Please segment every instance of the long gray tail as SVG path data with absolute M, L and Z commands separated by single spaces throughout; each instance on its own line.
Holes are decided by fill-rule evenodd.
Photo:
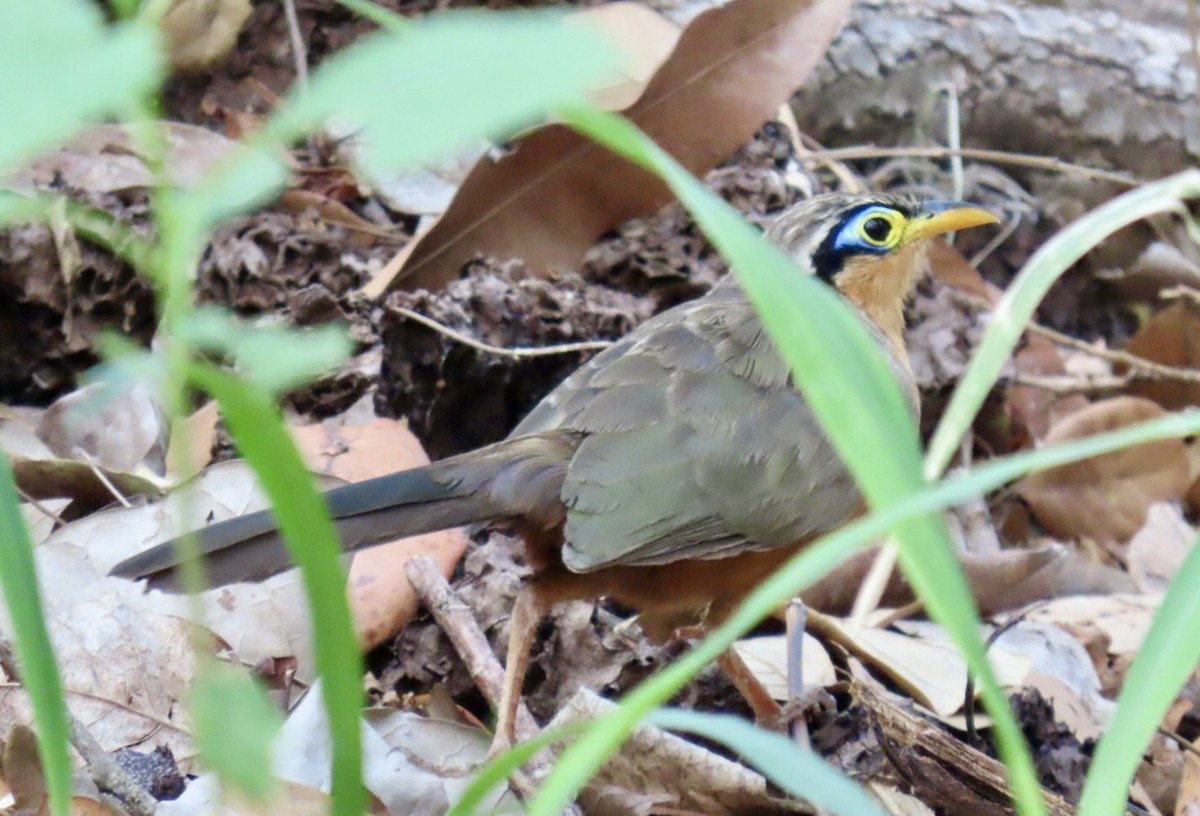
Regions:
M 378 545 L 398 538 L 470 524 L 521 517 L 549 526 L 561 521 L 562 507 L 559 493 L 576 439 L 570 434 L 549 433 L 513 439 L 422 467 L 336 488 L 323 495 L 346 552 Z M 266 510 L 217 523 L 195 532 L 209 582 L 215 586 L 242 581 L 262 580 L 290 568 L 292 562 L 272 511 Z M 176 539 L 155 546 L 116 565 L 109 574 L 130 579 L 146 579 L 150 587 L 173 591 L 181 590 L 176 569 L 180 562 Z

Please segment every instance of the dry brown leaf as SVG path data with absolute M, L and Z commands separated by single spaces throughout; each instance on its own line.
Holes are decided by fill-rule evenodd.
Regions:
M 47 408 L 37 426 L 37 435 L 57 457 L 94 463 L 110 470 L 133 472 L 144 464 L 153 473 L 164 475 L 166 468 L 166 453 L 169 425 L 152 389 L 137 380 L 118 385 L 99 382 L 86 385 L 59 398 Z
M 597 31 L 621 46 L 626 60 L 622 72 L 608 79 L 606 84 L 590 90 L 591 103 L 604 110 L 613 111 L 622 110 L 635 103 L 641 96 L 657 71 L 670 56 L 681 36 L 681 28 L 642 3 L 618 1 L 579 10 L 565 19 L 574 26 L 580 24 Z
M 1177 800 L 1173 816 L 1200 816 L 1200 755 L 1193 752 L 1185 752 L 1183 760 L 1183 771 Z M 1193 748 L 1200 752 L 1200 738 L 1192 743 Z
M 1057 599 L 1035 607 L 1028 613 L 1027 620 L 1047 622 L 1070 633 L 1086 650 L 1100 678 L 1103 693 L 1114 696 L 1123 683 L 1124 674 L 1143 641 L 1161 601 L 1161 596 L 1115 594 L 1106 596 L 1080 596 Z
M 587 813 L 599 813 L 608 816 L 654 812 L 647 807 L 656 803 L 661 807 L 722 816 L 744 813 L 776 813 L 791 810 L 772 795 L 765 779 L 751 769 L 687 740 L 652 726 L 640 726 L 591 780 L 579 800 Z M 617 706 L 585 688 L 578 691 L 556 715 L 547 728 L 554 728 L 583 720 L 591 720 L 611 714 Z
M 17 486 L 27 496 L 33 499 L 69 498 L 73 500 L 64 517 L 75 518 L 118 501 L 117 494 L 126 499 L 138 497 L 157 498 L 164 494 L 164 484 L 143 475 L 114 471 L 73 460 L 57 459 L 34 460 L 21 458 L 12 458 L 12 465 Z
M 735 642 L 734 649 L 752 673 L 764 686 L 774 699 L 782 702 L 790 699 L 787 678 L 787 636 L 778 635 L 747 638 Z M 823 645 L 806 632 L 803 636 L 802 673 L 804 686 L 808 688 L 832 686 L 837 680 L 832 662 Z
M 853 624 L 847 620 L 824 615 L 809 610 L 808 627 L 814 634 L 837 643 L 864 662 L 885 674 L 917 701 L 940 717 L 950 716 L 961 710 L 964 702 L 968 675 L 965 661 L 955 645 L 946 638 L 913 637 L 895 632 Z M 1019 686 L 1031 668 L 1032 659 L 1000 647 L 993 647 L 987 654 L 1001 686 Z
M 1085 408 L 1090 401 L 1080 394 L 1058 395 L 1044 389 L 1021 385 L 1013 385 L 1006 394 L 1007 413 L 1013 425 L 1009 444 L 1012 449 L 1029 447 L 1043 438 L 1055 424 Z M 1015 354 L 1013 362 L 1016 369 L 1021 374 L 1043 376 L 1061 376 L 1067 374 L 1066 365 L 1057 347 L 1047 339 L 1038 335 L 1029 335 L 1024 346 Z
M 415 536 L 363 551 L 355 555 L 348 579 L 350 601 L 361 643 L 368 649 L 380 644 L 410 620 L 418 608 L 418 601 L 405 576 L 404 564 L 413 557 L 422 556 L 433 558 L 448 578 L 466 547 L 467 540 L 462 531 L 456 529 Z M 315 470 L 352 483 L 429 463 L 428 456 L 404 423 L 391 419 L 373 418 L 365 424 L 346 424 L 346 415 L 320 423 L 292 430 L 309 464 Z
M 119 124 L 104 124 L 91 127 L 71 139 L 61 149 L 36 159 L 4 181 L 18 188 L 53 185 L 93 192 L 106 193 L 147 187 L 154 182 L 154 177 L 127 131 Z M 235 142 L 209 129 L 177 122 L 160 122 L 162 135 L 166 142 L 165 172 L 173 184 L 188 188 L 204 179 L 211 167 L 236 147 Z
M 1161 364 L 1200 370 L 1200 305 L 1188 298 L 1181 298 L 1155 315 L 1130 339 L 1125 348 L 1127 352 Z M 1200 404 L 1200 384 L 1168 379 L 1154 380 L 1139 380 L 1130 384 L 1126 390 L 1130 394 L 1153 400 L 1168 410 L 1175 410 L 1194 405 Z M 1117 373 L 1124 373 L 1129 366 L 1117 366 Z
M 655 210 L 670 199 L 667 189 L 655 176 L 600 148 L 563 125 L 550 125 L 516 142 L 504 158 L 478 162 L 464 181 L 448 211 L 425 235 L 414 242 L 363 290 L 373 296 L 381 295 L 398 275 L 407 288 L 437 288 L 456 278 L 462 263 L 477 254 L 522 258 L 531 268 L 545 272 L 574 266 L 598 235 L 629 218 Z M 694 174 L 704 174 L 749 137 L 818 64 L 850 5 L 846 0 L 738 0 L 699 15 L 685 30 L 669 59 L 663 64 L 637 102 L 623 112 Z
M 866 785 L 867 789 L 891 816 L 935 816 L 934 811 L 917 798 L 908 794 L 903 793 L 896 788 L 876 780 L 869 780 Z
M 1017 490 L 1029 503 L 1036 517 L 1050 533 L 1061 539 L 1087 538 L 1107 542 L 1126 542 L 1144 525 L 1149 507 L 1156 502 L 1182 499 L 1192 482 L 1191 467 L 1187 446 L 1182 440 L 1172 439 L 1151 442 L 1031 474 L 1018 484 Z M 1047 434 L 1044 441 L 1050 445 L 1084 438 L 1162 416 L 1165 410 L 1151 400 L 1135 397 L 1116 397 L 1089 406 L 1058 423 Z
M 5 731 L 5 739 L 3 747 L 3 767 L 4 777 L 14 796 L 14 808 L 38 811 L 47 796 L 44 774 L 34 732 L 26 725 L 15 725 Z
M 1105 700 L 1097 693 L 1094 698 L 1085 698 L 1054 675 L 1033 671 L 1026 678 L 1022 686 L 1037 689 L 1045 699 L 1052 704 L 1055 720 L 1066 725 L 1079 740 L 1098 739 L 1107 726 L 1111 712 L 1108 707 L 1096 704 Z
M 53 454 L 37 436 L 36 429 L 43 413 L 43 409 L 20 406 L 0 405 L 0 449 L 11 459 L 21 458 L 34 459 L 52 458 Z
M 278 205 L 282 210 L 298 215 L 307 211 L 315 212 L 320 219 L 327 224 L 340 226 L 350 231 L 350 241 L 357 246 L 368 247 L 374 244 L 378 236 L 385 234 L 384 228 L 363 218 L 343 203 L 322 192 L 297 189 L 285 191 L 278 199 Z
M 185 72 L 198 72 L 208 67 L 228 54 L 236 43 L 239 35 L 252 10 L 250 0 L 174 0 L 160 20 L 160 26 L 167 39 L 169 60 L 174 68 Z
M 266 502 L 245 462 L 227 462 L 208 469 L 193 484 L 187 502 L 177 493 L 158 503 L 105 510 L 58 529 L 36 551 L 50 628 L 73 710 L 108 749 L 140 741 L 152 731 L 180 757 L 189 756 L 178 703 L 191 676 L 192 652 L 187 635 L 194 606 L 184 595 L 145 591 L 140 584 L 105 576 L 115 563 L 182 530 L 203 526 L 208 518 L 222 519 L 263 508 Z M 296 656 L 298 680 L 309 682 L 314 675 L 308 614 L 302 585 L 293 571 L 262 582 L 222 587 L 202 594 L 204 617 L 201 623 L 235 651 L 238 659 L 252 665 L 266 658 Z M 0 694 L 0 724 L 26 710 L 19 694 Z
M 1196 532 L 1185 520 L 1178 506 L 1173 503 L 1161 503 L 1150 507 L 1145 525 L 1130 540 L 1126 559 L 1129 573 L 1138 590 L 1145 592 L 1163 592 L 1196 542 Z
M 938 237 L 930 243 L 930 269 L 933 277 L 945 284 L 961 291 L 990 305 L 995 305 L 1000 299 L 1003 293 L 999 288 L 985 280 L 975 267 L 963 256 L 961 252 L 947 242 L 944 237 Z
M 212 458 L 219 416 L 219 405 L 215 400 L 209 402 L 198 409 L 181 424 L 176 426 L 168 446 L 167 457 L 168 475 L 177 480 L 181 475 L 198 473 L 209 464 Z

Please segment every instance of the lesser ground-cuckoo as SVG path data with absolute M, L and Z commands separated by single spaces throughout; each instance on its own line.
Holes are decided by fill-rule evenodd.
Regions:
M 589 361 L 549 394 L 504 441 L 416 469 L 334 489 L 325 497 L 347 551 L 409 535 L 480 522 L 499 523 L 521 534 L 535 575 L 525 601 L 514 613 L 499 737 L 509 737 L 536 620 L 549 605 L 565 599 L 607 596 L 639 611 L 646 632 L 663 639 L 682 626 L 719 621 L 753 588 L 805 543 L 845 522 L 860 510 L 862 501 L 853 479 L 839 460 L 742 290 L 731 275 L 705 296 L 659 314 Z M 832 286 L 860 313 L 905 390 L 915 417 L 917 397 L 903 341 L 903 306 L 925 266 L 929 239 L 937 234 L 996 221 L 992 215 L 968 204 L 906 201 L 885 196 L 831 194 L 800 203 L 778 218 L 766 235 L 795 260 L 799 274 L 813 273 Z M 198 534 L 210 578 L 217 584 L 264 578 L 289 567 L 288 556 L 269 510 L 209 526 Z M 113 574 L 148 579 L 151 587 L 174 587 L 177 552 L 170 542 L 124 561 Z

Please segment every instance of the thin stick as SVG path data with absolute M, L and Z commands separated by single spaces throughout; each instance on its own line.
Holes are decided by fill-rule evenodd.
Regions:
M 293 58 L 296 71 L 298 88 L 303 92 L 307 90 L 308 86 L 307 55 L 307 49 L 301 32 L 294 0 L 283 0 L 283 4 Z
M 823 150 L 823 147 L 801 132 L 790 104 L 786 103 L 781 105 L 777 113 L 777 118 L 788 133 L 793 152 L 798 160 L 802 160 L 812 155 L 815 150 Z M 843 163 L 835 160 L 822 162 L 838 179 L 845 191 L 854 193 L 866 191 L 866 186 L 862 179 Z
M 893 538 L 889 538 L 885 545 L 879 548 L 870 568 L 860 587 L 851 610 L 850 620 L 853 625 L 866 627 L 866 619 L 878 606 L 895 568 L 898 557 L 898 548 Z
M 94 475 L 116 500 L 120 504 L 127 509 L 133 506 L 129 501 L 108 478 L 103 472 L 90 455 L 82 451 L 78 451 L 85 457 L 85 461 L 89 466 Z
M 405 317 L 428 327 L 459 343 L 483 352 L 516 359 L 603 350 L 612 345 L 612 341 L 588 341 L 541 347 L 522 347 L 508 348 L 496 346 L 478 341 L 435 320 L 405 307 L 391 306 L 389 308 Z
M 1192 383 L 1200 383 L 1200 370 L 1165 365 L 1124 351 L 1099 348 L 1086 342 L 1038 324 L 1030 324 L 1029 331 L 1044 336 L 1058 344 L 1074 348 L 1097 357 L 1129 366 L 1135 379 L 1164 379 L 1177 380 Z
M 1107 171 L 1067 162 L 1054 157 L 972 148 L 954 149 L 943 147 L 894 147 L 860 146 L 815 151 L 801 160 L 813 162 L 835 160 L 841 161 L 886 158 L 945 158 L 956 156 L 999 164 L 1016 165 L 1104 180 L 1131 187 L 1141 184 L 1142 180 L 1125 173 Z
M 965 187 L 963 165 L 963 156 L 957 151 L 961 151 L 961 127 L 959 105 L 959 99 L 956 86 L 953 82 L 946 82 L 939 90 L 947 95 L 947 144 L 950 150 L 955 151 L 950 156 L 952 187 L 952 199 L 960 200 L 964 197 Z M 952 242 L 954 235 L 949 235 L 946 239 Z
M 1200 383 L 1200 370 L 1166 365 L 1120 350 L 1105 349 L 1037 323 L 1029 323 L 1027 331 L 1047 338 L 1056 344 L 1079 350 L 1092 356 L 1128 366 L 1130 371 L 1119 379 L 1105 380 L 1101 378 L 1088 378 L 1087 387 L 1099 390 L 1124 387 L 1131 380 L 1174 380 L 1192 383 Z M 961 291 L 954 291 L 953 297 L 968 305 L 981 310 L 990 310 L 994 306 L 985 300 Z M 1057 378 L 1044 378 L 1045 386 L 1049 391 L 1061 386 L 1066 382 L 1054 382 Z M 1044 386 L 1040 383 L 1030 381 L 1039 388 Z M 1032 375 L 1021 375 L 1028 378 Z
M 42 504 L 39 500 L 30 495 L 18 486 L 17 491 L 21 501 L 29 504 L 44 515 L 54 521 L 57 526 L 65 526 L 67 523 L 61 516 Z
M 422 603 L 449 638 L 465 664 L 475 683 L 494 710 L 500 710 L 504 680 L 504 671 L 475 619 L 469 606 L 459 598 L 431 558 L 413 558 L 405 567 L 405 573 Z M 516 721 L 516 734 L 518 739 L 525 739 L 537 733 L 539 727 L 523 702 L 518 707 Z

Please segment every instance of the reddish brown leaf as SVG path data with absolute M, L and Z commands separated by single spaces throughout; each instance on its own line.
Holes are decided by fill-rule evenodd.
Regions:
M 477 254 L 522 258 L 532 269 L 548 271 L 573 266 L 598 235 L 625 220 L 655 210 L 670 199 L 666 187 L 651 174 L 598 147 L 564 126 L 551 124 L 516 142 L 512 151 L 497 161 L 485 158 L 472 169 L 445 215 L 398 259 L 364 291 L 377 296 L 398 276 L 407 288 L 437 288 L 456 277 L 463 262 Z M 840 26 L 849 4 L 846 0 L 739 0 L 699 15 L 684 32 L 678 44 L 639 99 L 624 113 L 693 173 L 704 174 L 748 138 L 812 71 Z
M 1200 369 L 1200 305 L 1187 298 L 1182 298 L 1152 317 L 1130 340 L 1126 346 L 1128 352 L 1155 362 L 1171 366 Z M 1192 383 L 1175 380 L 1135 380 L 1127 389 L 1128 393 L 1153 400 L 1168 409 L 1174 410 L 1200 403 L 1200 383 Z M 1116 366 L 1117 373 L 1124 373 L 1128 366 Z
M 1043 438 L 1058 421 L 1074 414 L 1088 405 L 1087 397 L 1077 394 L 1063 396 L 1040 388 L 1015 384 L 1007 393 L 1007 413 L 1012 422 L 1009 437 L 1010 449 L 1024 448 Z M 1067 374 L 1067 370 L 1058 350 L 1050 340 L 1037 335 L 1029 335 L 1026 344 L 1014 357 L 1014 365 L 1021 374 L 1050 376 Z
M 1180 499 L 1191 485 L 1192 477 L 1187 446 L 1182 440 L 1172 439 L 1151 442 L 1032 474 L 1018 484 L 1018 491 L 1029 503 L 1038 520 L 1054 535 L 1064 539 L 1088 538 L 1106 542 L 1125 542 L 1144 526 L 1149 507 L 1156 502 Z M 1118 397 L 1090 405 L 1058 423 L 1046 434 L 1045 443 L 1050 444 L 1083 438 L 1162 416 L 1166 412 L 1156 403 L 1138 397 Z
M 405 577 L 404 564 L 414 556 L 432 557 L 447 577 L 453 570 L 468 542 L 461 531 L 456 529 L 407 538 L 356 553 L 348 578 L 349 598 L 361 642 L 368 649 L 380 644 L 409 620 L 416 611 L 418 603 L 411 586 Z M 292 430 L 308 462 L 316 470 L 354 483 L 402 469 L 426 465 L 429 460 L 419 442 L 401 421 L 379 418 L 361 424 L 351 424 L 343 417 Z
M 941 236 L 930 243 L 931 248 L 929 257 L 931 273 L 937 280 L 991 305 L 997 304 L 1003 294 L 996 286 L 986 281 L 974 266 L 956 248 L 952 246 Z

